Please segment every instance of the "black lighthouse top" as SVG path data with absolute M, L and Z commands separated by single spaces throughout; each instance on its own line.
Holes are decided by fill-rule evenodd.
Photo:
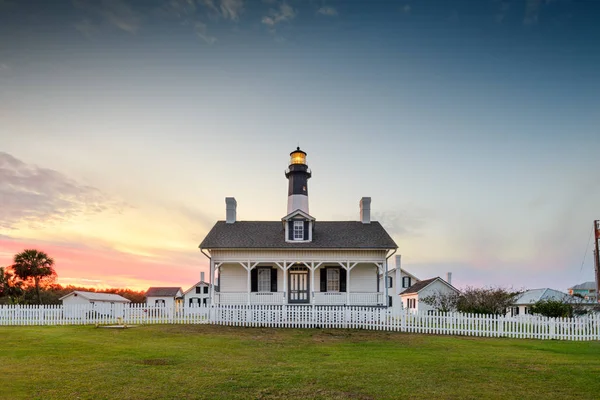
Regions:
M 285 172 L 285 176 L 290 180 L 289 195 L 296 194 L 300 194 L 307 195 L 306 183 L 312 174 L 306 163 L 306 157 L 307 153 L 303 151 L 298 147 L 298 148 L 290 153 L 290 161 L 288 169 Z M 297 190 L 294 190 L 293 186 L 298 186 Z

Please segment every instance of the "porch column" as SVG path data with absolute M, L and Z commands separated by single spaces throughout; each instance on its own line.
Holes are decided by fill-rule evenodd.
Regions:
M 283 284 L 284 304 L 287 303 L 287 262 L 285 261 L 283 261 L 283 265 L 282 269 L 283 275 Z
M 212 257 L 210 258 L 209 269 L 209 297 L 210 305 L 214 305 L 214 281 L 215 283 L 214 274 L 214 262 Z
M 346 285 L 346 290 L 347 296 L 346 305 L 350 305 L 350 276 L 351 270 L 349 267 L 349 262 L 346 263 L 347 269 L 346 267 L 347 272 Z
M 248 268 L 247 266 L 246 270 L 248 273 L 248 287 L 246 288 L 248 291 L 248 305 L 250 305 L 250 291 L 251 287 L 250 278 L 250 263 L 248 263 Z
M 310 291 L 311 298 L 310 299 L 310 304 L 315 304 L 315 281 L 314 277 L 315 273 L 315 269 L 314 262 L 311 262 L 310 271 L 311 276 Z

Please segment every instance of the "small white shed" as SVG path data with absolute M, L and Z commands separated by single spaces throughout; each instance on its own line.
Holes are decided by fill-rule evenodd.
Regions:
M 169 309 L 173 309 L 175 305 L 181 303 L 183 294 L 181 287 L 150 287 L 146 293 L 146 303 L 148 306 L 165 307 Z
M 433 311 L 434 308 L 420 301 L 419 300 L 437 293 L 459 293 L 459 290 L 455 288 L 450 284 L 439 277 L 436 277 L 418 282 L 402 292 L 400 295 L 402 302 L 403 308 L 416 312 L 424 312 Z
M 81 291 L 74 291 L 58 299 L 66 306 L 68 305 L 91 304 L 103 304 L 126 303 L 130 303 L 131 301 L 119 295 L 110 293 L 104 293 Z
M 82 291 L 74 291 L 58 299 L 62 302 L 64 309 L 64 315 L 67 317 L 79 317 L 90 312 L 113 316 L 123 316 L 125 306 L 132 301 L 116 294 L 108 293 L 102 293 Z

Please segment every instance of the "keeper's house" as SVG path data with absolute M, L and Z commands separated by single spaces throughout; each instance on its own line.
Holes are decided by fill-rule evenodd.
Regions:
M 386 297 L 387 290 L 378 278 L 386 273 L 387 259 L 398 249 L 396 244 L 379 222 L 370 220 L 370 198 L 364 196 L 360 201 L 360 221 L 318 221 L 309 214 L 308 199 L 308 180 L 312 174 L 306 163 L 306 153 L 298 148 L 291 155 L 290 165 L 285 174 L 289 182 L 287 215 L 279 221 L 236 221 L 236 204 L 235 198 L 226 198 L 226 220 L 217 222 L 199 246 L 201 250 L 210 260 L 210 276 L 212 304 L 293 304 L 383 306 L 389 303 Z

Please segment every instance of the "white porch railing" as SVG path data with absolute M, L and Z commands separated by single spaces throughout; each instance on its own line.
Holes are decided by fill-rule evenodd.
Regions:
M 351 292 L 349 298 L 350 296 L 350 305 L 388 305 L 384 301 L 384 297 L 385 297 L 384 293 L 380 293 L 374 292 L 375 293 L 367 292 Z
M 344 305 L 371 306 L 386 305 L 384 297 L 384 293 L 370 292 L 354 292 L 349 293 L 343 292 L 316 292 L 314 295 L 314 305 Z M 244 292 L 223 292 L 219 293 L 215 293 L 215 304 L 228 305 L 243 305 L 252 304 L 261 305 L 280 304 L 286 304 L 287 300 L 284 292 L 254 292 L 250 293 Z
M 386 305 L 384 301 L 384 293 L 370 292 L 351 292 L 348 294 L 344 292 L 318 292 L 314 294 L 314 304 L 319 305 L 352 305 L 367 306 Z
M 285 304 L 285 299 L 284 292 L 254 292 L 250 293 L 244 292 L 221 292 L 219 293 L 215 293 L 216 304 L 230 305 L 249 304 Z
M 328 292 L 322 293 L 317 291 L 314 295 L 314 303 L 317 305 L 342 305 L 346 304 L 347 300 L 347 294 L 342 292 Z
M 285 304 L 285 299 L 284 292 L 256 292 L 254 293 L 250 293 L 250 304 Z

